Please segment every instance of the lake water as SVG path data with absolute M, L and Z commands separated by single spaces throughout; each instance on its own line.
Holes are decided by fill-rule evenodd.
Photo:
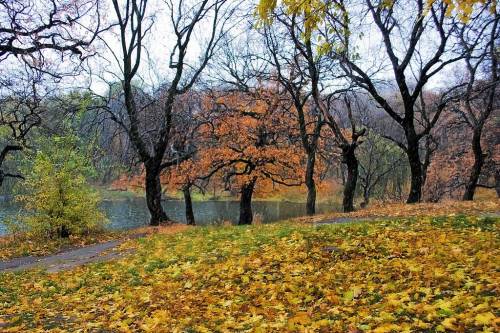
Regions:
M 111 200 L 103 201 L 101 205 L 107 216 L 110 221 L 108 226 L 110 229 L 121 230 L 130 229 L 146 225 L 149 221 L 149 215 L 144 198 L 133 198 L 121 200 Z M 239 216 L 239 201 L 203 201 L 201 202 L 193 202 L 193 207 L 196 223 L 200 225 L 219 224 L 223 221 L 229 221 L 236 223 Z M 264 223 L 268 223 L 279 220 L 305 215 L 305 204 L 300 203 L 269 201 L 254 201 L 252 206 L 254 214 L 261 214 Z M 164 201 L 163 204 L 170 218 L 177 221 L 185 222 L 184 209 L 184 201 Z M 6 218 L 14 216 L 19 213 L 20 206 L 14 203 L 8 201 L 0 202 L 0 235 L 5 234 L 6 230 L 4 226 L 1 222 Z M 337 210 L 339 208 L 326 204 L 320 204 L 316 206 L 318 214 Z

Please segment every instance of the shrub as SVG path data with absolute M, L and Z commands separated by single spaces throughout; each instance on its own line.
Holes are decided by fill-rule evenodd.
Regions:
M 93 169 L 82 147 L 78 145 L 78 139 L 72 135 L 65 137 L 54 137 L 44 142 L 43 148 L 36 152 L 31 170 L 26 173 L 26 180 L 24 184 L 26 188 L 26 194 L 20 195 L 16 198 L 24 205 L 23 213 L 19 220 L 20 224 L 26 226 L 29 231 L 43 237 L 67 237 L 71 234 L 85 234 L 102 228 L 104 223 L 107 222 L 105 215 L 99 209 L 100 198 L 98 194 L 87 182 L 87 178 L 93 173 Z

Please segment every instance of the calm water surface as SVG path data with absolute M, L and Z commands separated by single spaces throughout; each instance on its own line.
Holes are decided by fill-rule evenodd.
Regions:
M 114 200 L 103 201 L 101 205 L 107 216 L 110 222 L 108 226 L 110 229 L 121 230 L 134 228 L 146 225 L 149 220 L 149 215 L 144 198 L 130 198 L 132 199 Z M 219 224 L 223 221 L 228 221 L 237 222 L 239 215 L 239 201 L 203 201 L 201 202 L 193 202 L 193 207 L 196 223 L 200 225 Z M 253 213 L 261 215 L 264 223 L 268 223 L 279 220 L 305 215 L 305 204 L 288 202 L 258 201 L 253 201 Z M 185 222 L 184 209 L 184 201 L 164 201 L 163 204 L 169 217 L 174 220 Z M 1 222 L 5 219 L 19 214 L 19 205 L 8 201 L 0 202 L 0 235 L 7 232 L 4 226 Z M 336 210 L 339 208 L 326 204 L 320 204 L 316 206 L 318 214 Z

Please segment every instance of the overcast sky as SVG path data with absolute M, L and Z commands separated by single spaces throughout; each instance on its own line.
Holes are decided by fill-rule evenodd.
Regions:
M 144 83 L 150 86 L 156 86 L 160 83 L 167 81 L 171 76 L 172 70 L 168 68 L 170 53 L 173 47 L 175 39 L 173 34 L 169 10 L 164 0 L 149 0 L 148 6 L 148 23 L 152 22 L 153 26 L 145 41 L 143 61 L 140 68 L 140 76 Z M 378 74 L 380 78 L 392 78 L 392 73 L 388 64 L 385 51 L 380 34 L 369 16 L 364 18 L 362 23 L 353 32 L 352 41 L 363 59 L 361 66 L 369 70 L 384 64 L 387 69 L 382 71 Z M 106 43 L 101 43 L 99 51 L 100 55 L 91 60 L 92 76 L 92 89 L 99 93 L 107 92 L 108 84 L 99 78 L 103 77 L 107 81 L 118 81 L 120 72 L 119 63 L 114 57 L 113 52 L 118 59 L 121 59 L 121 50 L 118 29 L 117 28 L 101 36 Z M 188 50 L 187 60 L 194 65 L 198 62 L 202 45 L 207 41 L 207 31 L 211 27 L 206 19 L 198 28 Z M 243 34 L 248 27 L 247 21 L 240 16 L 252 11 L 256 2 L 246 0 L 231 20 L 232 29 L 232 35 Z M 456 66 L 449 66 L 440 74 L 434 77 L 427 85 L 427 89 L 445 86 L 454 76 Z M 424 56 L 429 57 L 436 48 L 436 36 L 431 33 L 422 37 L 422 42 L 417 49 Z M 116 19 L 111 0 L 107 0 L 107 20 L 110 22 Z M 395 45 L 404 50 L 404 43 L 395 39 Z M 408 77 L 413 74 L 409 72 Z

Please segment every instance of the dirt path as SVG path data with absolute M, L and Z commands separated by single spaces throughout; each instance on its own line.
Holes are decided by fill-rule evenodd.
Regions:
M 171 234 L 180 232 L 192 227 L 190 226 L 179 224 L 156 227 L 147 227 L 135 229 L 134 233 L 122 239 L 116 240 L 64 251 L 60 253 L 46 256 L 30 256 L 11 259 L 10 260 L 0 261 L 0 273 L 20 271 L 31 269 L 44 269 L 48 272 L 57 272 L 71 269 L 75 267 L 91 263 L 103 262 L 118 259 L 133 252 L 129 250 L 119 250 L 118 246 L 128 240 L 140 238 L 150 234 Z
M 47 272 L 56 272 L 70 269 L 74 267 L 89 263 L 102 262 L 120 258 L 132 252 L 128 251 L 120 251 L 116 248 L 128 239 L 141 237 L 145 234 L 138 234 L 131 237 L 92 245 L 66 251 L 54 255 L 42 256 L 38 257 L 32 256 L 17 258 L 0 262 L 0 272 L 7 272 L 41 268 L 47 270 Z

